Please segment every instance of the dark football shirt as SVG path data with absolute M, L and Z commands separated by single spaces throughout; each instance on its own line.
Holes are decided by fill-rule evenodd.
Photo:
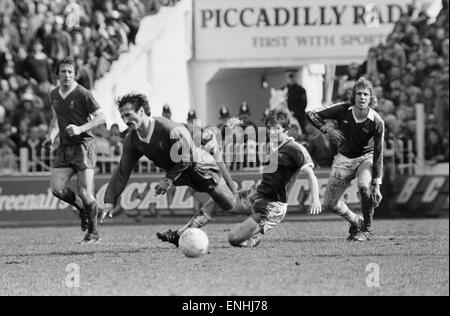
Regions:
M 77 136 L 69 137 L 65 130 L 67 126 L 72 124 L 78 126 L 82 126 L 90 121 L 90 115 L 96 112 L 100 107 L 93 97 L 91 92 L 83 87 L 77 84 L 76 88 L 64 99 L 60 96 L 59 87 L 50 92 L 50 103 L 56 114 L 59 129 L 60 145 L 63 146 L 72 145 L 84 143 L 95 138 L 91 132 L 83 133 Z
M 374 182 L 381 183 L 383 167 L 383 158 L 384 120 L 373 109 L 369 109 L 369 113 L 367 119 L 363 121 L 358 121 L 353 113 L 353 107 L 347 102 L 344 103 L 339 103 L 328 108 L 322 109 L 318 111 L 309 112 L 308 116 L 311 122 L 316 128 L 321 129 L 325 124 L 325 120 L 331 119 L 338 121 L 338 128 L 344 135 L 345 141 L 339 144 L 338 152 L 344 156 L 351 159 L 358 158 L 370 153 L 374 154 L 373 163 L 373 174 Z
M 261 183 L 256 190 L 261 194 L 270 199 L 278 202 L 287 203 L 295 183 L 302 169 L 307 166 L 314 167 L 313 161 L 305 147 L 291 139 L 270 155 L 278 155 L 278 162 L 275 170 L 269 170 L 269 166 L 266 167 L 263 173 L 263 178 Z
M 115 171 L 108 185 L 104 199 L 105 203 L 110 203 L 115 204 L 117 200 L 122 193 L 129 179 L 134 167 L 141 157 L 145 156 L 150 160 L 158 167 L 166 171 L 166 177 L 171 179 L 175 185 L 184 185 L 177 182 L 181 175 L 191 167 L 193 162 L 200 168 L 214 170 L 218 172 L 218 167 L 212 156 L 207 154 L 194 146 L 193 142 L 188 130 L 184 125 L 176 123 L 163 117 L 152 117 L 151 122 L 150 131 L 145 139 L 141 138 L 136 131 L 129 132 L 124 140 L 123 153 L 118 167 Z M 180 150 L 182 146 L 184 149 Z

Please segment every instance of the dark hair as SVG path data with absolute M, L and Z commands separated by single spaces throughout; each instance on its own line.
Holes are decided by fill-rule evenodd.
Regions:
M 29 51 L 27 52 L 32 52 L 34 48 L 35 45 L 40 44 L 41 46 L 43 45 L 41 40 L 38 38 L 34 38 L 30 43 L 27 49 Z
M 352 93 L 349 100 L 352 107 L 355 103 L 356 95 L 356 91 L 362 89 L 368 89 L 370 92 L 370 96 L 371 94 L 369 106 L 370 107 L 372 108 L 377 105 L 377 100 L 375 95 L 373 86 L 371 82 L 362 76 L 355 84 L 352 89 Z
M 144 94 L 134 93 L 129 93 L 116 100 L 116 103 L 119 109 L 123 107 L 128 103 L 132 104 L 133 108 L 133 109 L 136 113 L 141 108 L 143 108 L 146 115 L 150 116 L 151 114 L 150 107 L 148 99 Z
M 265 122 L 266 126 L 279 124 L 286 130 L 288 130 L 291 126 L 291 114 L 288 110 L 284 109 L 273 109 L 275 110 L 271 110 L 265 119 Z
M 72 65 L 74 69 L 76 75 L 77 71 L 76 66 L 76 64 L 73 58 L 69 56 L 64 58 L 57 64 L 56 73 L 59 74 L 60 69 L 61 65 Z

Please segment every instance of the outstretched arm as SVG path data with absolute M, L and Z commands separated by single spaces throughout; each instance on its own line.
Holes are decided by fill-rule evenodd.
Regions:
M 312 167 L 308 165 L 309 166 L 305 166 L 302 170 L 302 173 L 306 174 L 308 179 L 310 191 L 310 193 L 312 197 L 312 203 L 310 211 L 310 214 L 315 215 L 319 215 L 322 211 L 322 209 L 319 194 L 319 186 L 317 178 L 314 172 Z
M 118 199 L 124 190 L 127 183 L 134 167 L 142 155 L 143 154 L 134 150 L 131 145 L 131 140 L 129 136 L 125 141 L 123 152 L 119 165 L 113 174 L 108 184 L 104 198 L 105 208 L 102 212 L 101 223 L 108 214 L 112 218 L 112 213 L 116 203 Z
M 162 195 L 166 193 L 171 187 L 176 180 L 191 166 L 191 162 L 196 161 L 194 156 L 196 151 L 193 148 L 194 144 L 189 132 L 186 128 L 181 126 L 171 130 L 170 136 L 172 140 L 175 140 L 172 145 L 170 151 L 170 158 L 175 164 L 172 169 L 166 171 L 166 175 L 155 188 L 156 195 Z

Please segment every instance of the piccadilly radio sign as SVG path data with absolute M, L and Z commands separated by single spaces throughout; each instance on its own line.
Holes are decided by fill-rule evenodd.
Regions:
M 368 48 L 383 42 L 392 30 L 395 23 L 406 9 L 406 5 L 411 0 L 380 0 L 374 1 L 358 0 L 213 0 L 194 0 L 195 40 L 195 54 L 197 60 L 231 60 L 254 59 L 289 59 L 333 60 L 341 58 L 350 59 L 361 59 L 367 56 Z

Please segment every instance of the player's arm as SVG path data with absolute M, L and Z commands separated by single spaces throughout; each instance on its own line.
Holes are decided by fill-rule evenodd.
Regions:
M 171 130 L 171 139 L 175 140 L 171 147 L 170 157 L 175 164 L 173 168 L 166 171 L 166 176 L 160 182 L 156 187 L 156 194 L 158 195 L 165 194 L 170 188 L 173 184 L 181 175 L 185 171 L 190 167 L 191 161 L 195 161 L 196 157 L 191 157 L 197 153 L 192 147 L 194 146 L 193 141 L 188 130 L 184 126 L 180 126 Z
M 80 126 L 72 125 L 68 125 L 66 129 L 67 132 L 69 136 L 76 136 L 86 132 L 88 132 L 104 123 L 105 123 L 105 117 L 103 111 L 99 109 L 97 110 L 90 115 L 92 115 L 92 119 L 88 122 L 85 124 Z
M 383 161 L 384 139 L 385 129 L 384 122 L 376 120 L 376 132 L 374 136 L 374 144 L 373 167 L 372 172 L 373 176 L 372 183 L 373 186 L 372 197 L 374 204 L 377 208 L 381 201 L 382 197 L 380 188 L 382 183 L 383 169 Z
M 48 133 L 44 142 L 43 141 L 43 146 L 48 148 L 55 149 L 54 147 L 55 143 L 57 143 L 56 139 L 59 133 L 59 130 L 57 122 L 57 116 L 55 111 L 52 106 L 52 117 L 50 121 L 48 132 Z
M 321 214 L 322 210 L 319 195 L 319 186 L 317 178 L 313 170 L 314 166 L 314 163 L 308 151 L 304 146 L 299 144 L 297 150 L 293 151 L 292 157 L 296 163 L 300 168 L 300 174 L 306 174 L 308 179 L 310 189 L 310 193 L 312 197 L 312 203 L 310 213 L 313 215 Z
M 128 135 L 125 141 L 123 152 L 122 156 L 120 160 L 119 165 L 113 174 L 108 184 L 105 194 L 104 198 L 105 208 L 102 212 L 101 221 L 102 223 L 106 216 L 112 217 L 113 210 L 118 199 L 124 190 L 132 172 L 134 167 L 139 160 L 142 156 L 142 154 L 134 149 L 131 143 L 131 135 Z
M 302 173 L 306 175 L 309 183 L 310 193 L 312 197 L 312 202 L 310 212 L 310 214 L 315 215 L 319 215 L 322 211 L 322 209 L 319 194 L 319 187 L 318 180 L 313 170 L 313 167 L 309 164 L 304 166 L 304 168 L 302 168 Z
M 325 120 L 339 120 L 340 115 L 344 112 L 348 110 L 348 103 L 340 103 L 327 108 L 316 111 L 311 111 L 307 113 L 307 117 L 311 124 L 318 129 L 324 134 L 329 133 L 341 142 L 345 139 L 343 133 L 340 131 L 327 126 Z
M 82 97 L 82 105 L 85 110 L 91 115 L 91 120 L 85 124 L 81 126 L 71 125 L 67 126 L 66 130 L 69 136 L 76 136 L 86 132 L 88 132 L 102 124 L 105 123 L 105 118 L 104 114 L 99 105 L 94 98 L 91 92 L 87 92 L 82 94 L 81 99 Z

